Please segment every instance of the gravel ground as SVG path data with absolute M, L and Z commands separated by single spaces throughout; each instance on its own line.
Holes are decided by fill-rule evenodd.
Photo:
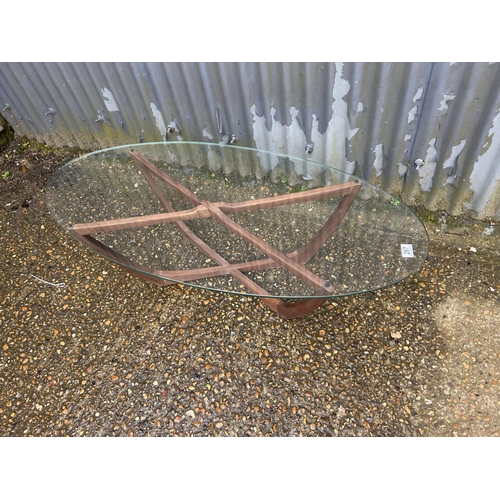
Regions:
M 80 153 L 76 150 L 59 150 L 18 137 L 0 156 L 0 173 L 9 172 L 0 184 L 0 436 L 500 436 L 500 229 L 492 222 L 420 212 L 431 238 L 430 255 L 419 273 L 396 285 L 377 292 L 331 300 L 306 317 L 287 322 L 255 299 L 222 294 L 177 285 L 161 288 L 142 281 L 77 243 L 47 215 L 43 188 L 55 169 Z M 65 284 L 59 287 L 37 280 Z

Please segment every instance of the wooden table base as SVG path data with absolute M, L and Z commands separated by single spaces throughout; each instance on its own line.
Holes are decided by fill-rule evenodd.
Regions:
M 297 193 L 235 203 L 218 202 L 214 203 L 202 199 L 172 178 L 139 153 L 131 150 L 131 155 L 151 189 L 165 210 L 165 213 L 90 223 L 76 224 L 67 228 L 68 232 L 95 251 L 117 263 L 129 271 L 148 281 L 160 286 L 229 274 L 237 280 L 280 316 L 287 319 L 297 318 L 306 315 L 326 301 L 325 296 L 335 296 L 335 291 L 332 285 L 307 269 L 304 266 L 319 250 L 339 225 L 351 206 L 362 185 L 358 180 Z M 150 226 L 163 223 L 174 223 L 189 242 L 219 265 L 211 267 L 186 270 L 156 270 L 137 263 L 108 247 L 91 236 L 93 234 Z M 336 196 L 344 196 L 324 225 L 307 244 L 289 254 L 282 253 L 230 218 L 228 214 L 249 211 L 329 198 Z M 183 221 L 209 217 L 215 219 L 265 254 L 268 258 L 231 264 L 194 233 Z M 243 273 L 248 272 L 276 268 L 283 267 L 307 284 L 314 288 L 315 292 L 310 298 L 292 302 L 270 297 L 272 295 Z M 176 211 L 162 193 L 154 177 L 173 188 L 194 205 L 192 209 L 181 211 Z

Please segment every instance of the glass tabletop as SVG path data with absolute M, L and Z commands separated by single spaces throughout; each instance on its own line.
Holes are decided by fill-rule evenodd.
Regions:
M 46 197 L 50 214 L 62 227 L 93 250 L 131 271 L 148 278 L 237 294 L 286 299 L 326 298 L 372 291 L 395 283 L 416 272 L 428 255 L 428 237 L 424 226 L 414 212 L 400 201 L 372 184 L 339 170 L 313 161 L 265 151 L 220 144 L 185 142 L 161 142 L 136 144 L 105 149 L 82 156 L 61 167 L 47 184 Z

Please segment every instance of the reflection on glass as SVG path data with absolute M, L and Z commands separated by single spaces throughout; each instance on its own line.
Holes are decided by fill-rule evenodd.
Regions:
M 428 240 L 425 228 L 414 212 L 398 200 L 374 186 L 344 172 L 308 160 L 239 147 L 205 143 L 172 142 L 131 145 L 99 151 L 74 160 L 58 170 L 47 186 L 47 205 L 55 220 L 74 235 L 76 230 L 87 228 L 89 234 L 78 238 L 85 243 L 98 241 L 92 248 L 120 265 L 148 276 L 215 290 L 241 294 L 285 298 L 332 297 L 379 289 L 402 280 L 418 270 L 427 256 Z M 141 169 L 131 154 L 131 150 L 149 161 L 169 178 L 183 186 L 198 199 L 209 202 L 207 208 L 198 204 L 160 177 L 156 170 Z M 191 219 L 175 220 L 146 224 L 147 216 L 177 212 L 183 217 L 194 208 L 197 212 Z M 103 221 L 123 222 L 124 218 L 139 227 L 105 228 Z M 333 216 L 336 226 L 314 252 L 309 251 L 331 225 Z M 320 193 L 317 198 L 304 201 L 298 195 L 309 192 Z M 268 200 L 289 200 L 283 195 L 293 195 L 292 201 L 272 206 Z M 331 196 L 324 196 L 324 188 L 340 186 Z M 277 252 L 272 259 L 262 241 Z M 348 196 L 342 186 L 356 191 L 347 202 Z M 259 287 L 252 290 L 241 274 Z M 235 209 L 244 202 L 252 202 L 246 209 Z M 90 230 L 89 223 L 99 223 Z M 248 234 L 255 236 L 255 241 L 248 238 Z M 235 228 L 243 228 L 241 235 Z

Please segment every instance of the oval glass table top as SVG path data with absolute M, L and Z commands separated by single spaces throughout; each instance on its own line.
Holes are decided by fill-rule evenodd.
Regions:
M 163 142 L 129 145 L 97 151 L 76 159 L 61 167 L 47 184 L 46 197 L 50 214 L 65 230 L 95 251 L 131 271 L 158 284 L 180 283 L 212 290 L 253 296 L 284 299 L 326 298 L 372 291 L 395 283 L 417 272 L 428 254 L 428 237 L 424 226 L 414 212 L 400 201 L 368 182 L 336 169 L 312 161 L 264 151 L 220 144 L 183 142 Z

